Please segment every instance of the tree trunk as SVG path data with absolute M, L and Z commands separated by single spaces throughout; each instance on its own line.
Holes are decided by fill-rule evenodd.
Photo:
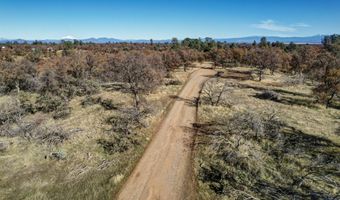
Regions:
M 263 74 L 262 70 L 259 70 L 259 81 L 263 80 L 262 79 L 262 72 Z
M 19 82 L 16 82 L 16 87 L 18 95 L 20 92 L 20 86 Z
M 218 96 L 216 103 L 216 106 L 219 104 L 222 96 L 225 91 L 226 84 L 224 84 L 224 85 Z
M 135 106 L 135 107 L 139 112 L 140 101 L 139 96 L 136 92 L 132 93 L 134 94 Z

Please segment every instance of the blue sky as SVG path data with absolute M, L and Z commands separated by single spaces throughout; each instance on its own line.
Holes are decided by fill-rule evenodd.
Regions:
M 340 0 L 334 0 L 167 0 L 122 0 L 118 1 L 100 0 L 0 0 L 0 38 L 47 39 L 59 39 L 65 37 L 83 38 L 94 37 L 110 37 L 122 39 L 167 39 L 173 37 L 183 38 L 188 37 L 211 37 L 218 38 L 260 35 L 273 36 L 307 36 L 319 34 L 325 34 L 340 33 Z

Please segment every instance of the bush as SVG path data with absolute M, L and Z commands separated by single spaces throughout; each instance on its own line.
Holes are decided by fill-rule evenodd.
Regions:
M 58 96 L 54 96 L 50 94 L 47 94 L 39 96 L 36 103 L 37 103 L 37 110 L 48 113 L 48 112 L 52 112 L 58 110 L 62 110 L 63 107 L 66 107 L 67 102 L 68 101 L 63 98 Z
M 40 90 L 39 90 L 41 94 L 49 93 L 55 95 L 62 95 L 71 98 L 75 96 L 79 96 L 90 95 L 97 93 L 100 87 L 99 86 L 97 82 L 90 80 L 79 78 L 72 77 L 72 76 L 65 73 L 55 71 L 51 69 L 41 74 L 40 79 L 40 85 L 41 83 Z
M 100 87 L 98 83 L 94 81 L 83 79 L 75 79 L 77 80 L 73 81 L 72 82 L 75 87 L 74 89 L 75 91 L 75 95 L 80 96 L 96 94 L 99 91 Z
M 28 120 L 21 119 L 16 121 L 15 125 L 3 127 L 0 135 L 12 137 L 18 136 L 31 141 L 34 141 L 41 144 L 54 145 L 58 145 L 69 139 L 70 139 L 70 133 L 65 131 L 61 127 L 57 127 L 53 125 L 45 126 L 41 126 L 46 120 L 43 115 L 39 115 L 34 117 L 34 119 Z
M 270 90 L 267 90 L 261 93 L 256 95 L 257 98 L 269 100 L 276 101 L 280 101 L 281 99 L 280 95 L 279 94 L 275 92 Z
M 221 130 L 223 131 L 227 130 L 228 133 L 236 134 L 249 139 L 254 138 L 258 139 L 261 137 L 269 137 L 274 138 L 279 135 L 284 123 L 280 121 L 275 112 L 271 113 L 256 113 L 247 111 L 245 112 L 241 112 L 236 114 L 229 119 L 225 126 L 227 128 Z
M 49 125 L 50 126 L 41 126 L 46 120 L 45 116 L 41 114 L 37 114 L 29 119 L 27 119 L 20 117 L 16 117 L 12 123 L 7 123 L 1 127 L 0 132 L 0 136 L 15 137 L 17 136 L 28 140 L 32 140 L 37 142 L 46 144 L 51 145 L 57 145 L 62 143 L 70 138 L 70 134 L 63 130 L 62 128 Z
M 101 145 L 105 152 L 109 154 L 120 153 L 127 151 L 129 148 L 128 142 L 127 144 L 126 142 L 127 140 L 120 139 L 116 140 L 113 142 L 107 140 L 101 139 L 100 139 L 96 142 Z
M 25 113 L 29 113 L 33 114 L 37 112 L 36 104 L 37 96 L 36 94 L 25 92 L 20 92 L 18 96 L 19 102 L 20 102 L 20 106 L 24 111 Z
M 69 107 L 59 107 L 52 115 L 53 118 L 56 119 L 64 119 L 68 117 L 71 113 L 71 108 Z
M 244 112 L 238 112 L 230 117 L 218 119 L 212 124 L 201 126 L 202 134 L 198 139 L 198 145 L 203 146 L 199 149 L 198 170 L 198 178 L 204 189 L 208 188 L 209 196 L 214 197 L 209 199 L 243 199 L 247 198 L 252 199 L 280 199 L 280 197 L 287 199 L 302 199 L 306 197 L 311 197 L 316 190 L 318 194 L 316 199 L 324 199 L 327 195 L 332 196 L 332 191 L 338 184 L 334 182 L 336 175 L 336 151 L 328 151 L 323 149 L 332 146 L 325 143 L 322 147 L 317 143 L 324 143 L 319 138 L 308 135 L 294 129 L 290 132 L 288 127 L 278 118 L 275 112 L 271 113 L 258 113 L 246 111 Z M 318 188 L 324 184 L 331 188 L 325 192 Z M 315 161 L 319 155 L 324 155 L 324 159 L 319 162 Z M 203 191 L 204 196 L 207 191 Z
M 59 151 L 57 152 L 53 152 L 49 155 L 50 159 L 59 161 L 60 160 L 65 160 L 66 158 L 66 154 L 63 152 Z
M 127 135 L 133 133 L 135 129 L 141 127 L 145 126 L 145 125 L 142 120 L 149 112 L 149 110 L 145 109 L 147 110 L 140 111 L 135 108 L 131 108 L 129 109 L 125 109 L 121 111 L 121 113 L 114 115 L 107 119 L 107 122 L 112 125 L 112 130 L 115 132 L 119 133 L 123 133 Z
M 90 106 L 92 105 L 99 104 L 102 100 L 100 97 L 96 98 L 90 96 L 86 96 L 81 102 L 81 105 L 84 107 Z
M 117 136 L 115 135 L 113 140 L 110 141 L 110 140 L 101 139 L 97 140 L 97 143 L 102 146 L 102 147 L 106 153 L 111 154 L 118 153 L 122 153 L 129 150 L 132 147 L 134 147 L 139 144 L 137 140 L 133 139 L 132 137 L 126 136 Z
M 5 124 L 8 123 L 13 123 L 19 120 L 23 114 L 24 112 L 20 107 L 19 101 L 16 99 L 11 97 L 11 98 L 6 99 L 5 102 L 1 103 L 0 104 L 0 126 Z
M 1 83 L 4 82 L 0 80 L 0 91 L 0 95 L 6 94 L 6 86 L 2 84 Z
M 22 59 L 22 60 L 15 62 L 0 62 L 0 72 L 1 74 L 0 79 L 0 83 L 2 92 L 7 93 L 11 92 L 13 90 L 17 90 L 18 92 L 22 90 L 25 91 L 36 91 L 37 88 L 39 84 L 37 77 L 37 73 L 36 66 L 32 63 L 26 59 Z
M 16 116 L 15 121 L 12 122 L 14 123 L 6 123 L 5 125 L 1 126 L 0 132 L 0 136 L 14 137 L 18 136 L 28 140 L 34 139 L 35 138 L 37 134 L 36 133 L 37 128 L 45 121 L 44 117 L 40 115 L 35 116 L 32 119 L 28 120 L 19 115 L 20 116 Z
M 177 79 L 166 79 L 165 81 L 165 85 L 168 85 L 166 86 L 171 85 L 181 85 L 182 84 L 181 81 L 180 81 Z
M 101 106 L 105 108 L 107 110 L 114 110 L 119 108 L 112 102 L 113 101 L 109 99 L 105 99 L 100 101 Z
M 252 80 L 258 80 L 259 78 L 259 74 L 258 70 L 252 70 L 250 74 L 251 81 Z
M 300 75 L 289 76 L 285 77 L 284 82 L 285 85 L 290 86 L 295 86 L 301 84 L 303 84 L 305 80 L 305 78 L 303 74 L 298 74 Z
M 66 132 L 61 128 L 57 127 L 45 127 L 39 129 L 36 134 L 36 139 L 42 143 L 50 145 L 58 145 L 69 139 L 70 139 L 70 134 Z
M 115 105 L 111 99 L 103 99 L 100 97 L 95 97 L 87 96 L 82 100 L 81 105 L 84 107 L 90 106 L 95 104 L 99 104 L 104 108 L 107 110 L 114 110 L 118 109 L 117 105 Z
M 211 106 L 226 105 L 228 106 L 229 104 L 227 101 L 227 93 L 229 89 L 229 83 L 220 81 L 220 79 L 214 79 L 207 81 L 204 85 L 201 97 L 203 103 L 206 104 L 210 104 Z

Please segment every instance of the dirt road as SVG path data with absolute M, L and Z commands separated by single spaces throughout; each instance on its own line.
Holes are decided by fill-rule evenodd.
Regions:
M 192 103 L 195 97 L 197 97 L 202 84 L 211 76 L 215 74 L 215 71 L 208 69 L 199 69 L 191 74 L 189 80 L 182 90 L 171 109 L 163 121 L 158 131 L 149 145 L 141 159 L 118 195 L 118 200 L 143 200 L 148 199 L 172 200 L 193 199 L 193 189 L 191 169 L 191 151 L 190 144 L 192 141 L 192 133 L 191 129 L 192 125 L 195 121 L 196 108 Z

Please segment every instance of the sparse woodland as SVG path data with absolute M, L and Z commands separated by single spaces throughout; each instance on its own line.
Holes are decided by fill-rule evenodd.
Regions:
M 323 46 L 269 44 L 264 40 L 258 45 L 246 48 L 236 47 L 230 51 L 218 49 L 213 54 L 216 66 L 224 66 L 216 69 L 220 72 L 217 77 L 207 81 L 202 89 L 198 112 L 198 123 L 194 125 L 197 130 L 195 160 L 195 173 L 197 178 L 199 199 L 339 199 L 340 192 L 339 187 L 340 183 L 339 170 L 340 165 L 339 110 L 339 36 L 331 36 L 325 38 Z
M 78 41 L 65 41 L 60 44 L 46 44 L 38 42 L 31 44 L 1 44 L 0 55 L 0 195 L 10 199 L 30 198 L 35 199 L 76 199 L 90 196 L 94 199 L 110 199 L 132 168 L 150 139 L 154 124 L 171 101 L 170 95 L 176 95 L 185 81 L 176 75 L 187 76 L 195 63 L 210 62 L 222 74 L 206 83 L 202 90 L 199 106 L 197 129 L 195 169 L 202 199 L 334 199 L 339 199 L 340 130 L 340 36 L 332 35 L 324 38 L 323 45 L 282 44 L 278 42 L 270 43 L 264 37 L 259 44 L 236 44 L 218 43 L 211 39 L 186 39 L 179 41 L 174 38 L 171 43 L 161 44 L 154 43 L 146 44 L 119 43 L 115 44 L 91 44 Z M 81 190 L 87 183 L 88 191 Z M 31 182 L 26 180 L 33 176 Z M 74 193 L 68 192 L 71 187 Z

